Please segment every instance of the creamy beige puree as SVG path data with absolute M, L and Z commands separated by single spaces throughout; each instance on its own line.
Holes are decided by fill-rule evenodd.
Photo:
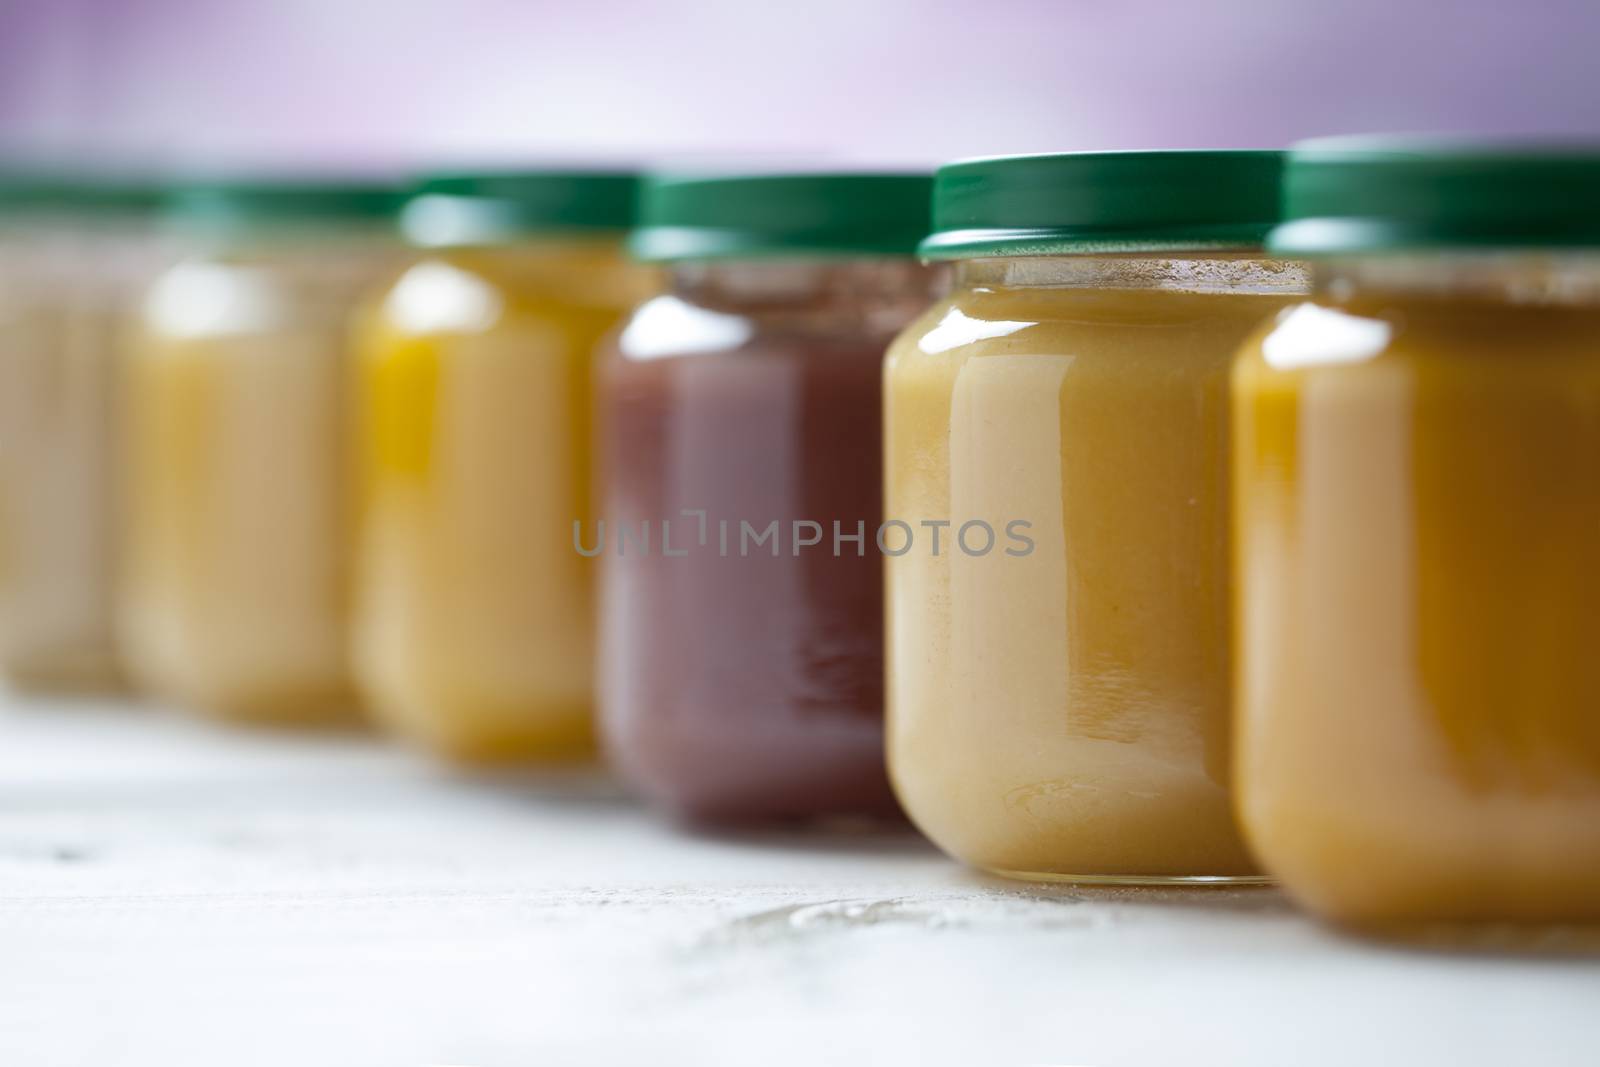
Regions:
M 958 260 L 955 291 L 894 342 L 886 364 L 886 513 L 925 532 L 948 522 L 940 552 L 928 537 L 888 561 L 888 756 L 894 785 L 911 818 L 941 847 L 974 866 L 1022 878 L 1140 882 L 1260 878 L 1232 818 L 1230 786 L 1230 616 L 1228 376 L 1232 353 L 1257 325 L 1305 287 L 1300 267 L 1263 259 L 1258 244 L 1275 212 L 1279 158 L 1273 153 L 1091 153 L 972 161 L 943 168 L 935 182 L 935 231 L 923 254 Z M 983 528 L 1000 534 L 992 551 Z
M 1010 286 L 999 271 L 990 283 L 962 290 L 898 343 L 889 356 L 889 513 L 914 523 L 949 518 L 952 535 L 965 521 L 1026 522 L 1035 549 L 1028 555 L 970 554 L 951 541 L 938 557 L 919 549 L 890 561 L 893 771 L 901 793 L 923 827 L 947 848 L 981 867 L 1038 875 L 1242 875 L 1254 871 L 1229 816 L 1226 372 L 1234 347 L 1287 297 L 1271 293 Z M 1245 274 L 1264 288 L 1284 279 L 1254 263 L 1221 266 L 1218 280 Z M 1139 272 L 1185 274 L 1191 265 L 1150 263 Z
M 348 640 L 354 513 L 349 396 L 351 330 L 367 293 L 397 267 L 398 246 L 385 233 L 394 195 L 383 185 L 289 182 L 205 185 L 180 193 L 172 210 L 194 233 L 194 253 L 155 280 L 143 304 L 141 336 L 128 369 L 126 465 L 129 506 L 121 621 L 132 673 L 153 694 L 217 716 L 274 723 L 320 723 L 350 719 L 356 710 Z

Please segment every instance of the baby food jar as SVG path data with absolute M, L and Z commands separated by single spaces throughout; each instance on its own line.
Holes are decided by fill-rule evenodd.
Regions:
M 364 341 L 360 375 L 365 417 L 363 457 L 365 518 L 357 628 L 360 680 L 377 715 L 394 730 L 451 759 L 474 762 L 569 758 L 593 751 L 594 565 L 572 550 L 572 524 L 592 513 L 593 356 L 597 340 L 653 288 L 653 272 L 628 260 L 621 245 L 636 210 L 637 178 L 628 173 L 545 171 L 439 177 L 424 184 L 403 212 L 407 238 L 429 249 L 384 297 Z
M 176 191 L 168 212 L 193 251 L 157 278 L 145 296 L 139 341 L 128 370 L 126 461 L 129 502 L 121 628 L 131 671 L 150 693 L 217 716 L 273 724 L 332 723 L 355 716 L 347 636 L 353 506 L 347 419 L 350 327 L 363 294 L 397 267 L 398 243 L 391 235 L 396 198 L 391 186 L 363 180 L 277 180 L 196 184 Z
M 635 253 L 671 265 L 670 291 L 640 306 L 621 332 L 604 372 L 603 411 L 606 492 L 601 523 L 580 532 L 578 549 L 602 559 L 602 723 L 611 756 L 625 778 L 651 803 L 686 820 L 725 822 L 895 813 L 882 758 L 881 439 L 881 361 L 888 341 L 936 295 L 937 273 L 913 260 L 914 247 L 928 229 L 930 180 L 926 175 L 880 174 L 665 176 L 647 185 Z
M 1298 900 L 1322 915 L 1357 924 L 1490 920 L 1594 920 L 1600 917 L 1600 584 L 1595 565 L 1600 515 L 1600 152 L 1502 152 L 1470 146 L 1341 139 L 1309 143 L 1288 162 L 1285 223 L 1270 236 L 1270 248 L 1314 261 L 1313 297 L 1288 309 L 1244 348 L 1234 374 L 1239 682 L 1236 777 L 1242 822 L 1256 855 Z
M 150 183 L 134 179 L 48 180 L 37 178 L 0 182 L 0 393 L 0 667 L 14 685 L 43 691 L 115 688 L 122 677 L 114 639 L 115 554 L 117 541 L 116 414 L 124 344 L 137 291 L 155 273 L 158 246 L 152 221 L 159 190 Z
M 944 850 L 974 866 L 1022 879 L 1145 883 L 1259 879 L 1229 810 L 1228 365 L 1242 339 L 1305 286 L 1301 268 L 1265 258 L 1260 243 L 1277 215 L 1281 157 L 1271 152 L 1127 152 L 999 158 L 950 164 L 936 175 L 934 234 L 921 247 L 926 256 L 957 261 L 955 291 L 896 340 L 887 364 L 887 512 L 909 531 L 889 559 L 889 759 L 896 790 L 912 819 Z

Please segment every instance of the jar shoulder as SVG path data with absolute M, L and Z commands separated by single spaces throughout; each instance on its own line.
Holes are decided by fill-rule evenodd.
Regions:
M 216 340 L 249 335 L 269 334 L 294 329 L 314 316 L 315 303 L 305 296 L 311 284 L 270 263 L 191 257 L 167 267 L 152 280 L 139 303 L 139 322 L 143 333 L 152 341 L 170 344 Z
M 1565 368 L 1582 372 L 1600 372 L 1600 307 L 1564 307 L 1398 297 L 1345 300 L 1314 298 L 1291 303 L 1272 316 L 1241 346 L 1236 373 L 1246 379 L 1294 378 L 1308 373 L 1349 375 L 1405 369 L 1437 368 L 1443 374 L 1491 373 L 1522 380 L 1548 369 Z
M 677 293 L 662 293 L 637 306 L 616 333 L 611 353 L 618 363 L 628 365 L 670 360 L 726 356 L 774 361 L 865 360 L 878 364 L 910 314 L 866 316 L 825 306 L 743 307 L 726 303 L 701 302 Z
M 673 293 L 660 293 L 641 303 L 630 312 L 615 335 L 611 353 L 620 364 L 640 363 L 663 359 L 735 353 L 745 349 L 763 332 L 758 316 L 737 310 L 709 306 Z
M 988 357 L 1053 357 L 1074 359 L 1083 368 L 1092 365 L 1157 368 L 1179 360 L 1210 365 L 1230 355 L 1253 330 L 1296 297 L 1286 294 L 1048 288 L 959 290 L 932 307 L 900 335 L 890 351 L 890 372 Z
M 435 256 L 418 259 L 373 294 L 369 302 L 372 323 L 382 336 L 398 341 L 524 332 L 598 333 L 614 324 L 650 285 L 623 266 L 574 263 L 568 273 L 552 279 L 545 263 L 536 271 L 517 271 L 514 266 L 466 257 Z

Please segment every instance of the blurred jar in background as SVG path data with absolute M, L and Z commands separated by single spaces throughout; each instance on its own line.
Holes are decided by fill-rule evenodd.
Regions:
M 546 171 L 445 175 L 424 183 L 404 211 L 407 238 L 431 250 L 404 273 L 381 301 L 362 345 L 364 515 L 357 633 L 360 681 L 379 718 L 396 732 L 453 760 L 480 762 L 563 759 L 593 750 L 593 564 L 572 550 L 572 523 L 591 514 L 593 352 L 600 337 L 654 287 L 654 273 L 624 257 L 621 239 L 635 216 L 637 177 L 627 173 Z
M 122 677 L 114 634 L 115 557 L 119 522 L 115 462 L 119 382 L 135 296 L 156 271 L 161 247 L 153 222 L 159 190 L 149 182 L 109 177 L 55 181 L 0 178 L 0 409 L 0 667 L 15 685 L 38 690 L 97 690 L 117 687 Z
M 397 195 L 387 184 L 341 180 L 192 184 L 173 193 L 168 211 L 192 252 L 154 281 L 144 301 L 140 342 L 129 367 L 126 454 L 129 501 L 121 632 L 135 679 L 153 694 L 220 717 L 277 724 L 337 722 L 356 714 L 347 643 L 353 504 L 347 417 L 350 332 L 360 299 L 399 268 L 400 247 L 392 232 Z
M 1593 921 L 1600 918 L 1600 538 L 1600 148 L 1537 152 L 1391 139 L 1336 139 L 1305 144 L 1289 157 L 1285 222 L 1268 238 L 1272 249 L 1313 260 L 1313 296 L 1283 311 L 1243 349 L 1234 370 L 1238 687 L 1236 772 L 1240 815 L 1252 849 L 1294 898 L 1322 916 L 1364 925 L 1475 921 Z
M 817 174 L 662 178 L 649 182 L 634 248 L 644 258 L 671 263 L 671 289 L 639 307 L 620 333 L 603 381 L 605 524 L 584 530 L 581 545 L 602 559 L 602 722 L 610 754 L 628 782 L 656 807 L 691 821 L 718 822 L 897 814 L 883 764 L 883 626 L 880 552 L 882 355 L 890 339 L 935 297 L 941 273 L 916 262 L 911 253 L 928 228 L 931 179 L 923 174 Z
M 1259 323 L 1305 290 L 1303 267 L 1267 258 L 1260 244 L 1277 216 L 1281 157 L 1272 152 L 1122 152 L 1011 157 L 955 163 L 939 170 L 929 256 L 957 260 L 956 291 L 897 340 L 887 357 L 886 478 L 890 513 L 914 527 L 948 523 L 942 551 L 928 538 L 889 560 L 889 756 L 895 787 L 911 818 L 942 848 L 969 864 L 1010 877 L 1130 883 L 1261 880 L 1233 819 L 1230 786 L 1231 711 L 1228 378 L 1233 353 Z

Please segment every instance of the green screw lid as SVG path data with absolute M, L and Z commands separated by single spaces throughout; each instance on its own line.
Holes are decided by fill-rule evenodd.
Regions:
M 178 226 L 198 231 L 218 233 L 324 226 L 379 226 L 391 223 L 402 199 L 394 182 L 370 178 L 320 177 L 274 177 L 239 180 L 205 180 L 179 184 L 165 198 L 165 212 Z
M 67 210 L 74 196 L 74 185 L 65 175 L 51 171 L 28 168 L 7 169 L 0 167 L 0 215 L 27 215 Z
M 1285 179 L 1285 222 L 1272 232 L 1268 242 L 1275 253 L 1303 256 L 1443 248 L 1600 247 L 1600 145 L 1534 148 L 1386 137 L 1340 137 L 1307 141 L 1291 148 Z
M 75 183 L 73 193 L 73 206 L 100 216 L 130 217 L 152 214 L 164 206 L 168 190 L 165 185 L 153 176 L 137 174 L 112 172 L 87 174 Z
M 920 245 L 923 256 L 936 259 L 1209 249 L 1258 248 L 1278 218 L 1283 154 L 1275 151 L 1117 151 L 993 157 L 954 162 L 937 170 L 934 194 L 934 232 Z
M 101 166 L 87 169 L 70 169 L 66 165 L 56 169 L 0 170 L 0 217 L 8 221 L 43 222 L 53 228 L 62 226 L 150 224 L 163 204 L 166 187 L 151 174 Z
M 833 173 L 662 175 L 651 177 L 643 188 L 640 227 L 630 238 L 629 248 L 637 258 L 654 261 L 742 258 L 863 256 L 911 256 L 928 231 L 932 176 L 908 173 Z
M 535 233 L 627 231 L 636 222 L 639 176 L 631 171 L 551 169 L 515 172 L 450 173 L 427 177 L 416 187 L 402 214 L 401 228 L 410 242 L 428 247 L 501 243 Z

